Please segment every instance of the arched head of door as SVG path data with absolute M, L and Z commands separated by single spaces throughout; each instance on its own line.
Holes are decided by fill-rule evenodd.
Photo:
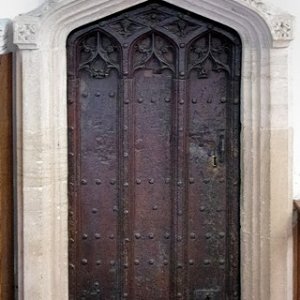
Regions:
M 125 297 L 131 299 L 212 299 L 239 298 L 240 292 L 239 262 L 240 258 L 239 210 L 240 94 L 241 43 L 238 34 L 229 28 L 166 4 L 146 3 L 72 31 L 68 39 L 68 99 L 69 157 L 69 238 L 69 259 L 72 266 L 69 273 L 69 298 L 98 296 L 105 299 Z

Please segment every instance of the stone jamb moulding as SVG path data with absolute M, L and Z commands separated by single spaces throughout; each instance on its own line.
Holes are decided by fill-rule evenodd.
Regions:
M 67 142 L 66 77 L 66 39 L 72 30 L 86 24 L 145 1 L 141 0 L 50 0 L 33 12 L 17 17 L 14 21 L 14 42 L 18 48 L 16 52 L 16 90 L 18 185 L 18 268 L 19 299 L 68 300 L 68 240 L 67 221 L 68 209 L 67 186 Z M 289 127 L 288 46 L 293 37 L 293 18 L 257 0 L 165 0 L 173 4 L 233 28 L 239 33 L 243 43 L 241 109 L 241 122 L 242 126 L 241 141 L 241 274 L 242 300 L 292 300 L 292 218 L 291 131 Z

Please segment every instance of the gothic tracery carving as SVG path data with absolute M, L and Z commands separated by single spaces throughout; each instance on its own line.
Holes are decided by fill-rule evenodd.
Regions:
M 208 78 L 208 70 L 206 64 L 207 61 L 210 61 L 212 66 L 211 67 L 213 71 L 218 72 L 225 71 L 230 73 L 230 68 L 227 61 L 228 57 L 227 53 L 229 49 L 224 43 L 221 43 L 219 39 L 213 35 L 210 31 L 207 35 L 198 39 L 192 44 L 190 48 L 189 67 L 189 72 L 193 69 L 197 70 L 198 74 L 198 78 Z
M 17 17 L 15 21 L 14 40 L 16 44 L 25 49 L 34 49 L 38 47 L 36 42 L 39 25 L 35 28 L 34 32 L 29 33 L 19 33 L 19 28 L 23 31 L 29 31 L 24 27 L 24 23 L 31 24 L 39 23 L 39 21 L 56 11 L 65 4 L 74 5 L 78 0 L 47 0 L 46 2 L 36 9 L 24 15 Z M 280 11 L 267 4 L 262 0 L 233 0 L 242 5 L 246 6 L 260 14 L 268 25 L 272 34 L 274 41 L 288 41 L 293 39 L 293 19 L 290 15 L 284 14 Z M 153 20 L 153 23 L 160 21 L 169 17 L 165 13 L 155 9 L 155 5 L 152 5 L 153 7 L 152 11 L 145 15 L 145 20 Z M 179 34 L 183 34 L 182 28 L 178 30 Z M 140 19 L 142 24 L 142 20 Z
M 175 72 L 175 63 L 174 59 L 175 59 L 174 55 L 175 49 L 173 45 L 165 39 L 158 35 L 153 33 L 139 41 L 134 45 L 135 51 L 133 56 L 134 66 L 134 70 L 145 67 L 148 62 L 149 62 L 151 58 L 155 58 L 157 61 L 156 72 L 161 73 L 163 69 L 168 69 Z
M 164 12 L 162 12 L 156 9 L 153 9 L 151 10 L 141 14 L 138 16 L 139 18 L 140 19 L 150 23 L 150 24 L 160 22 L 170 17 L 170 15 Z
M 119 61 L 120 57 L 119 50 L 118 46 L 109 38 L 102 33 L 98 32 L 93 36 L 88 38 L 82 42 L 81 49 L 81 62 L 79 68 L 80 70 L 84 70 L 90 74 L 90 76 L 96 79 L 102 79 L 108 77 L 112 69 L 115 69 L 119 71 Z M 93 43 L 94 39 L 96 39 L 95 47 Z
M 184 37 L 201 26 L 194 24 L 184 19 L 183 16 L 181 16 L 176 20 L 174 21 L 169 24 L 165 25 L 164 28 L 176 35 L 180 37 Z
M 119 21 L 109 25 L 110 27 L 124 37 L 128 37 L 132 35 L 137 31 L 143 28 L 144 26 L 136 22 L 135 22 L 128 18 L 124 18 Z

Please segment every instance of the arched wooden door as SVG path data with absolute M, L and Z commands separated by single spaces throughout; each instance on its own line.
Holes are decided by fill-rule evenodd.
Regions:
M 239 273 L 239 199 L 240 72 L 241 43 L 237 34 L 229 28 L 169 5 L 153 3 L 144 4 L 75 30 L 68 39 L 68 113 L 69 147 L 69 287 L 70 299 L 119 299 L 142 300 L 193 299 L 220 300 L 240 298 Z

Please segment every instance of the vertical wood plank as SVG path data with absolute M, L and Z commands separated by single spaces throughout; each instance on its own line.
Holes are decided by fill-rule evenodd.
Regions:
M 296 300 L 297 300 L 298 290 L 297 278 L 298 272 L 298 226 L 299 228 L 298 221 L 298 212 L 295 205 L 294 209 L 293 218 L 293 253 L 294 257 L 293 268 L 293 295 L 294 295 L 293 299 Z
M 293 277 L 294 291 L 294 295 L 293 299 L 295 300 L 299 300 L 300 298 L 300 200 L 295 200 L 294 203 L 293 225 L 293 240 L 294 264 Z
M 299 238 L 300 230 L 300 218 L 299 211 L 298 209 L 298 213 L 296 229 L 297 238 L 295 248 L 296 253 L 295 254 L 295 260 L 296 272 L 294 282 L 295 282 L 295 286 L 296 296 L 295 300 L 299 300 L 300 294 L 300 254 L 300 236 Z
M 0 56 L 0 300 L 8 300 L 13 299 L 14 287 L 13 280 L 14 276 L 13 259 L 13 165 L 12 161 L 13 157 L 12 148 L 12 55 L 10 54 Z

